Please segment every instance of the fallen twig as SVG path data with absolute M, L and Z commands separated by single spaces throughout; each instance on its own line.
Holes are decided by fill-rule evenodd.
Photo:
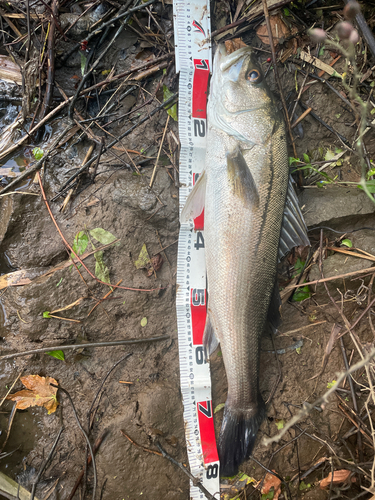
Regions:
M 189 470 L 182 463 L 178 462 L 172 457 L 161 447 L 160 443 L 156 441 L 155 443 L 156 445 L 159 449 L 163 457 L 167 459 L 172 463 L 181 469 L 189 478 L 192 482 L 194 486 L 195 486 L 204 494 L 207 499 L 212 500 L 216 500 L 214 496 L 207 490 L 197 478 L 193 476 Z
M 72 500 L 80 483 L 81 482 L 84 475 L 84 467 L 81 472 L 76 481 L 68 498 L 68 500 Z M 93 452 L 95 456 L 97 452 L 98 451 L 100 446 L 105 438 L 108 435 L 108 431 L 104 431 L 104 433 L 100 436 L 98 438 L 95 442 L 93 448 Z M 91 454 L 87 459 L 87 465 L 90 465 L 92 461 Z
M 33 482 L 30 500 L 34 500 L 37 485 L 48 463 L 52 457 L 57 445 L 63 431 L 64 427 L 61 427 L 58 433 L 51 449 L 46 459 L 43 463 L 34 482 Z
M 120 429 L 121 434 L 127 438 L 130 442 L 132 444 L 136 447 L 146 452 L 157 455 L 158 456 L 163 456 L 162 453 L 150 449 L 145 447 L 138 444 L 134 441 L 126 434 Z
M 50 385 L 57 388 L 65 394 L 69 400 L 71 404 L 73 411 L 77 424 L 83 435 L 85 439 L 91 455 L 93 469 L 94 479 L 92 498 L 92 500 L 95 500 L 97 483 L 97 478 L 96 465 L 95 458 L 92 446 L 88 437 L 80 422 L 72 399 L 69 393 L 65 389 L 60 386 L 51 383 Z
M 52 346 L 25 351 L 11 354 L 3 355 L 0 356 L 0 361 L 8 360 L 13 358 L 36 354 L 47 352 L 54 350 L 66 350 L 87 348 L 106 347 L 135 344 L 165 340 L 170 339 L 170 335 L 164 335 L 160 336 L 142 339 L 132 339 L 115 341 L 101 342 L 91 343 L 75 344 Z

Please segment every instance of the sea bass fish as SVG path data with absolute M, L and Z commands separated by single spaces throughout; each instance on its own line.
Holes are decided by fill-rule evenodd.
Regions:
M 306 229 L 289 173 L 285 126 L 277 105 L 265 81 L 261 68 L 250 47 L 243 47 L 228 55 L 224 45 L 219 45 L 215 56 L 207 112 L 207 145 L 205 167 L 188 198 L 180 218 L 186 221 L 199 215 L 204 207 L 205 250 L 208 285 L 208 302 L 204 341 L 206 351 L 211 354 L 220 342 L 228 383 L 228 392 L 218 445 L 222 476 L 231 476 L 237 473 L 239 465 L 252 453 L 258 429 L 265 415 L 265 405 L 259 390 L 259 362 L 260 340 L 268 320 L 274 329 L 278 327 L 280 298 L 276 281 L 277 260 L 295 245 L 309 245 Z

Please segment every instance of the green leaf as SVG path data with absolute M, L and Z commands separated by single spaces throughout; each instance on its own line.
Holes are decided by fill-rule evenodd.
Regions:
M 56 287 L 57 287 L 62 283 L 63 279 L 62 277 L 58 283 L 57 283 Z
M 299 348 L 296 348 L 296 353 L 299 355 L 301 352 L 301 347 L 297 347 Z
M 301 481 L 300 485 L 299 486 L 299 490 L 301 491 L 305 490 L 309 488 L 311 488 L 311 484 L 310 483 L 308 484 L 304 483 L 304 481 Z
M 280 430 L 284 428 L 285 422 L 283 419 L 278 420 L 277 418 L 275 421 L 275 425 L 276 424 L 278 430 Z
M 294 294 L 293 293 L 292 301 L 296 302 L 300 302 L 309 298 L 311 295 L 310 291 L 308 286 L 306 284 L 306 286 L 298 288 Z
M 84 52 L 80 52 L 81 58 L 81 70 L 82 76 L 84 76 L 86 63 L 87 58 L 86 57 L 83 53 Z
M 178 122 L 177 104 L 172 105 L 167 111 L 168 115 L 170 115 L 174 121 Z M 166 85 L 163 85 L 163 102 L 167 101 L 173 94 L 174 93 L 170 91 Z
M 283 14 L 287 17 L 291 15 L 289 9 L 285 8 L 283 8 Z
M 295 273 L 293 273 L 293 277 L 295 277 L 299 275 L 302 271 L 304 267 L 305 263 L 305 261 L 303 261 L 299 258 L 297 258 L 297 260 L 294 266 L 294 269 Z
M 289 157 L 289 166 L 293 165 L 295 163 L 301 162 L 299 158 Z
M 327 383 L 327 388 L 329 389 L 331 388 L 336 384 L 336 380 L 332 380 L 332 382 Z
M 274 491 L 270 491 L 266 494 L 262 494 L 261 496 L 261 500 L 272 500 L 274 497 Z
M 43 311 L 43 318 L 51 318 L 50 313 L 49 311 L 45 311 L 44 313 Z
M 221 403 L 217 405 L 214 410 L 214 414 L 215 414 L 221 410 L 225 407 L 225 403 Z
M 40 147 L 35 147 L 32 151 L 33 155 L 37 161 L 43 158 L 44 153 L 43 149 L 39 148 Z
M 95 272 L 95 276 L 101 281 L 110 285 L 109 269 L 108 268 L 105 264 L 103 260 L 103 251 L 99 251 L 94 254 L 95 260 L 96 258 Z
M 373 176 L 375 176 L 375 168 L 370 169 L 367 173 L 367 175 L 368 179 Z
M 61 350 L 57 350 L 53 351 L 49 351 L 45 353 L 57 359 L 64 361 L 65 359 L 64 352 Z
M 88 238 L 87 234 L 83 231 L 80 231 L 75 237 L 73 243 L 72 248 L 75 253 L 79 256 L 83 254 L 87 247 L 88 243 Z M 75 257 L 73 253 L 72 252 L 71 257 L 73 260 Z
M 325 47 L 324 45 L 320 48 L 319 53 L 319 57 L 324 55 Z
M 309 156 L 305 153 L 303 154 L 304 162 L 306 163 L 310 163 L 310 160 Z
M 111 243 L 117 239 L 113 234 L 101 228 L 96 228 L 89 231 L 90 235 L 95 239 L 101 243 L 101 244 L 106 245 Z
M 146 326 L 148 321 L 146 317 L 143 317 L 141 320 L 141 326 L 144 327 Z
M 143 244 L 143 245 L 137 260 L 134 263 L 134 264 L 137 269 L 141 269 L 146 267 L 150 260 L 150 259 L 146 246 L 146 244 Z
M 366 186 L 369 192 L 371 193 L 375 193 L 375 180 L 371 180 L 366 182 Z M 356 186 L 361 189 L 363 189 L 364 188 L 360 185 Z
M 352 248 L 353 245 L 351 240 L 347 239 L 343 239 L 341 242 L 341 244 L 348 247 L 348 248 Z

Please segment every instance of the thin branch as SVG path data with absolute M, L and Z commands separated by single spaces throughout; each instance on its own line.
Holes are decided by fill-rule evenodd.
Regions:
M 162 335 L 162 336 L 140 339 L 133 339 L 114 341 L 91 343 L 75 344 L 52 346 L 30 350 L 27 351 L 10 354 L 0 356 L 0 361 L 2 361 L 24 356 L 52 351 L 55 350 L 66 350 L 75 349 L 103 347 L 107 347 L 125 345 L 135 344 L 169 339 L 171 337 L 168 335 Z

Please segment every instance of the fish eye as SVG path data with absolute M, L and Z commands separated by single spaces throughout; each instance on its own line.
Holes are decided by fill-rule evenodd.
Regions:
M 249 70 L 246 76 L 247 80 L 248 80 L 252 83 L 260 83 L 262 79 L 262 76 L 260 72 L 256 69 Z

